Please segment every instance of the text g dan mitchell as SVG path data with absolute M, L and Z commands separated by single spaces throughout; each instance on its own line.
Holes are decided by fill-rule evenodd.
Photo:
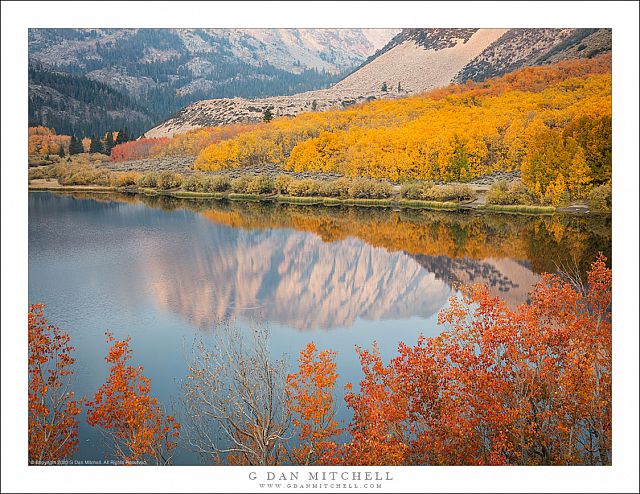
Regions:
M 281 472 L 267 471 L 259 472 L 253 471 L 249 473 L 249 480 L 278 481 L 297 481 L 301 480 L 312 481 L 380 481 L 384 480 L 389 481 L 393 480 L 393 477 L 389 471 L 309 471 L 303 472 L 293 471 Z

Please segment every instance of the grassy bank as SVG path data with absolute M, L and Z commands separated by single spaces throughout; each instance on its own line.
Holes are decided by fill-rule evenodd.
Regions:
M 65 186 L 48 184 L 35 181 L 37 182 L 29 185 L 29 191 L 56 191 L 79 192 L 128 192 L 121 188 L 109 186 Z
M 315 197 L 300 197 L 285 195 L 278 195 L 276 198 L 277 201 L 282 203 L 293 204 L 316 205 L 323 204 L 323 199 L 327 199 L 329 198 Z M 338 199 L 335 199 L 334 201 L 343 202 Z
M 556 211 L 569 211 L 574 207 L 583 208 L 588 207 L 593 212 L 611 214 L 612 196 L 612 191 L 610 183 L 588 188 L 572 195 L 566 190 L 554 188 L 554 194 L 547 194 L 543 196 L 529 191 L 519 179 L 511 182 L 501 181 L 495 182 L 488 190 L 485 198 L 488 209 L 493 211 L 516 212 L 532 214 L 544 214 Z
M 280 175 L 273 178 L 266 175 L 245 174 L 233 179 L 223 175 L 192 174 L 184 175 L 166 171 L 145 173 L 129 172 L 113 172 L 94 166 L 89 162 L 63 161 L 55 165 L 35 168 L 29 171 L 29 190 L 42 190 L 101 192 L 119 191 L 131 194 L 160 195 L 193 199 L 225 199 L 233 201 L 262 201 L 290 204 L 327 206 L 366 206 L 370 207 L 444 210 L 475 209 L 482 211 L 529 214 L 551 214 L 558 211 L 555 206 L 522 204 L 529 201 L 518 187 L 505 188 L 502 184 L 491 189 L 487 195 L 487 204 L 473 203 L 477 198 L 477 191 L 468 184 L 449 184 L 439 185 L 428 182 L 410 182 L 398 187 L 384 180 L 343 177 L 331 180 L 323 180 Z M 605 203 L 610 196 L 601 191 L 601 202 Z
M 467 186 L 436 185 L 432 184 L 413 184 L 409 187 L 397 188 L 387 181 L 357 177 L 343 177 L 331 180 L 325 180 L 302 177 L 296 178 L 289 175 L 280 175 L 273 178 L 267 175 L 248 173 L 232 179 L 228 176 L 200 174 L 185 175 L 167 171 L 142 173 L 132 172 L 113 172 L 94 166 L 86 160 L 79 162 L 70 159 L 53 165 L 29 170 L 30 190 L 72 190 L 119 191 L 152 195 L 168 195 L 180 198 L 203 198 L 226 199 L 234 201 L 274 201 L 283 203 L 334 206 L 339 205 L 382 207 L 401 207 L 455 209 L 460 202 L 468 200 L 473 196 L 473 191 Z
M 214 192 L 191 192 L 178 189 L 172 190 L 163 190 L 146 187 L 76 186 L 58 186 L 31 184 L 28 190 L 35 191 L 83 192 L 120 192 L 132 194 L 157 195 L 189 199 L 224 199 L 232 201 L 246 201 L 255 202 L 260 201 L 299 205 L 332 206 L 351 206 L 380 207 L 385 208 L 394 207 L 410 209 L 430 209 L 456 211 L 461 209 L 462 203 L 447 201 L 443 202 L 399 199 L 340 198 L 316 196 L 310 197 L 299 197 L 281 194 L 275 195 Z M 481 205 L 471 208 L 480 211 L 527 214 L 552 214 L 557 211 L 555 207 L 543 206 L 503 205 Z
M 458 203 L 441 203 L 422 201 L 397 201 L 390 199 L 372 199 L 360 198 L 352 199 L 348 198 L 344 199 L 329 197 L 300 197 L 284 195 L 267 195 L 213 192 L 192 192 L 180 190 L 163 190 L 148 188 L 114 187 L 104 186 L 48 186 L 33 184 L 29 186 L 29 191 L 85 192 L 115 192 L 148 195 L 153 196 L 157 195 L 188 199 L 224 199 L 232 201 L 245 201 L 256 202 L 261 201 L 300 205 L 343 206 L 398 207 L 404 207 L 434 209 L 458 209 Z
M 521 205 L 501 205 L 489 204 L 478 206 L 476 209 L 480 211 L 501 212 L 508 213 L 533 214 L 553 214 L 558 210 L 552 206 Z
M 212 198 L 217 199 L 221 199 L 225 198 L 225 194 L 221 192 L 194 192 L 179 190 L 170 194 L 174 197 L 181 198 L 199 198 L 208 199 Z
M 460 209 L 461 203 L 450 201 L 434 201 L 412 200 L 399 200 L 397 204 L 399 207 L 416 208 L 455 210 Z

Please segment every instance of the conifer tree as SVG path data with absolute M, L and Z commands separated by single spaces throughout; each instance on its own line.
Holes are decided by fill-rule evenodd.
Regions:
M 113 137 L 113 134 L 110 130 L 106 135 L 105 141 L 104 144 L 104 153 L 108 155 L 112 154 L 111 153 L 111 150 L 114 146 L 115 145 Z
M 84 149 L 82 145 L 82 141 L 78 139 L 74 136 L 72 134 L 69 146 L 69 155 L 73 155 L 83 153 Z
M 91 153 L 103 153 L 104 151 L 102 143 L 99 139 L 92 135 L 91 139 L 89 151 Z

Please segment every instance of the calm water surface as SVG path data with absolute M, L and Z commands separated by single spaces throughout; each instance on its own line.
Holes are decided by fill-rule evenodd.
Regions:
M 53 323 L 70 333 L 77 357 L 77 395 L 91 396 L 107 376 L 105 330 L 120 338 L 131 336 L 134 354 L 152 383 L 152 392 L 164 405 L 179 402 L 178 381 L 186 375 L 186 351 L 197 337 L 215 341 L 217 321 L 231 319 L 244 329 L 257 321 L 269 326 L 273 355 L 289 354 L 291 362 L 309 340 L 338 352 L 339 390 L 345 382 L 357 382 L 362 379 L 354 346 L 368 347 L 376 340 L 386 361 L 393 356 L 399 342 L 415 343 L 419 334 L 438 335 L 437 314 L 453 293 L 452 282 L 483 282 L 514 306 L 527 300 L 527 292 L 543 270 L 552 270 L 557 259 L 573 257 L 583 266 L 600 250 L 610 249 L 610 220 L 502 217 L 492 219 L 454 213 L 403 212 L 305 207 L 172 201 L 168 199 L 141 200 L 123 196 L 99 197 L 29 193 L 29 302 L 46 302 L 46 317 Z M 79 459 L 102 459 L 104 455 L 96 431 L 81 422 Z M 177 463 L 197 464 L 200 460 L 187 450 L 178 450 Z M 343 405 L 339 415 L 349 418 Z

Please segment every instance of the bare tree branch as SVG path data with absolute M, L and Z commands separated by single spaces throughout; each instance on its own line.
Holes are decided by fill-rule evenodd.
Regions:
M 291 417 L 287 405 L 287 391 L 286 386 L 287 366 L 284 359 L 272 360 L 269 350 L 269 331 L 259 327 L 252 328 L 249 337 L 243 335 L 239 329 L 228 324 L 218 326 L 216 346 L 207 349 L 203 341 L 194 342 L 188 376 L 181 383 L 186 416 L 184 422 L 188 441 L 191 447 L 211 461 L 253 465 L 272 465 L 278 463 L 281 450 L 286 448 L 286 443 L 291 437 Z

